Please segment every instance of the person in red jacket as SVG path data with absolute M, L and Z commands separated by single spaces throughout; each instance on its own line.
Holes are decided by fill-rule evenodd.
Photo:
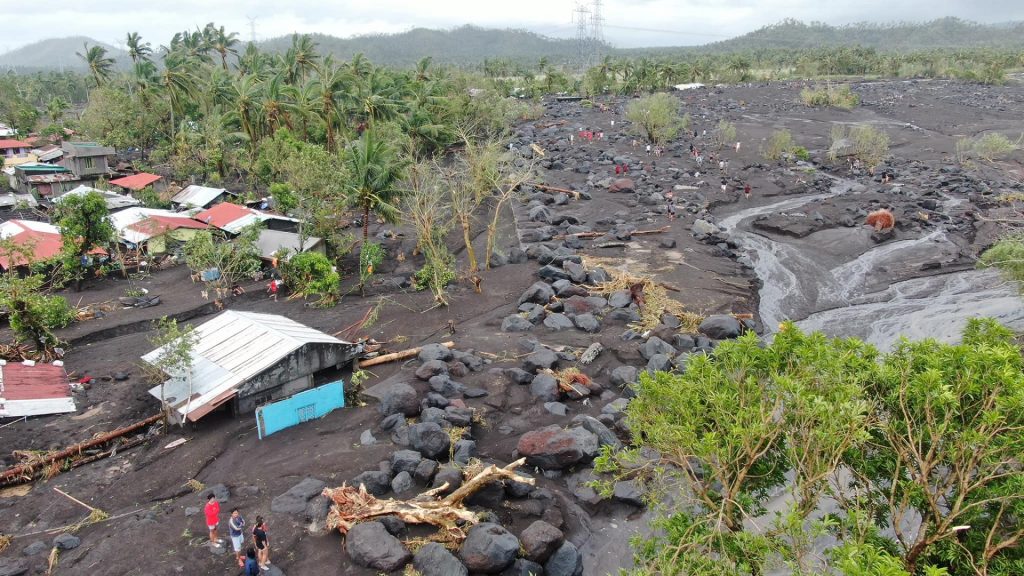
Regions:
M 211 544 L 215 547 L 220 547 L 224 544 L 218 538 L 217 527 L 219 523 L 220 506 L 219 502 L 212 493 L 208 495 L 207 502 L 204 509 L 205 520 L 209 531 L 209 536 Z

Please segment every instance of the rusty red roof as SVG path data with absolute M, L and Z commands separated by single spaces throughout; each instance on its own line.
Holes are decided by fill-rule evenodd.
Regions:
M 163 178 L 158 175 L 143 172 L 117 179 L 111 180 L 110 184 L 133 190 L 140 190 Z
M 32 145 L 23 141 L 12 139 L 0 139 L 0 149 L 19 148 L 28 148 Z
M 258 215 L 258 212 L 249 208 L 228 202 L 223 202 L 214 206 L 195 215 L 194 218 L 199 221 L 209 224 L 218 228 L 223 228 L 235 221 L 247 216 Z
M 128 229 L 147 234 L 151 237 L 160 235 L 169 231 L 182 228 L 199 229 L 205 229 L 209 227 L 205 224 L 191 219 L 187 217 L 179 217 L 156 215 L 151 215 L 144 219 L 128 226 Z
M 63 367 L 50 364 L 36 364 L 31 366 L 19 363 L 8 363 L 0 367 L 0 417 L 16 417 L 69 412 L 76 411 L 68 377 Z

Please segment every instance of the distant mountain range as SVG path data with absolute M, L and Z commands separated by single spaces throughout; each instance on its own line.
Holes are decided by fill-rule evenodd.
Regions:
M 786 20 L 735 38 L 698 47 L 619 49 L 608 47 L 606 53 L 616 56 L 644 54 L 665 55 L 700 52 L 728 52 L 770 49 L 800 49 L 831 46 L 860 45 L 886 51 L 905 51 L 965 47 L 991 47 L 1024 48 L 1024 22 L 1007 22 L 990 25 L 979 24 L 954 18 L 944 18 L 924 23 L 873 24 L 865 23 L 842 26 Z M 570 60 L 578 54 L 575 40 L 550 38 L 527 30 L 487 29 L 474 26 L 463 26 L 447 30 L 418 28 L 398 34 L 380 34 L 343 38 L 320 34 L 312 35 L 321 53 L 329 53 L 346 60 L 361 52 L 374 63 L 408 67 L 425 56 L 432 56 L 435 62 L 458 65 L 476 65 L 487 59 L 499 59 L 535 63 L 544 56 L 554 63 Z M 103 45 L 120 69 L 127 69 L 129 61 L 126 51 L 86 37 L 79 36 L 44 40 L 0 55 L 0 69 L 36 70 L 61 68 L 84 71 L 85 65 L 75 52 L 83 52 L 83 43 Z M 291 42 L 290 36 L 260 41 L 260 48 L 273 52 L 285 51 Z
M 107 49 L 108 56 L 115 59 L 115 66 L 119 69 L 128 69 L 130 61 L 127 52 L 105 43 L 83 36 L 74 36 L 70 37 L 46 39 L 22 47 L 0 55 L 0 69 L 64 69 L 85 72 L 86 66 L 83 60 L 77 56 L 75 52 L 84 53 L 83 44 L 99 45 Z

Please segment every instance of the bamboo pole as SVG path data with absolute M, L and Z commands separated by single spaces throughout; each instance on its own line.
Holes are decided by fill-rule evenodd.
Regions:
M 422 349 L 422 347 L 416 347 L 407 350 L 386 354 L 360 362 L 359 367 L 360 369 L 416 356 Z M 454 341 L 443 342 L 442 345 L 450 349 L 454 347 Z
M 12 467 L 0 473 L 0 486 L 11 485 L 33 480 L 36 473 L 44 467 L 58 461 L 81 454 L 87 449 L 104 444 L 122 436 L 129 434 L 156 422 L 162 418 L 163 414 L 157 414 L 146 419 L 101 435 L 91 440 L 74 445 L 59 451 L 48 454 L 38 461 L 23 464 Z
M 569 189 L 562 188 L 535 183 L 529 183 L 529 185 L 539 190 L 544 192 L 559 193 L 563 193 L 571 195 L 578 200 L 580 196 L 580 192 Z

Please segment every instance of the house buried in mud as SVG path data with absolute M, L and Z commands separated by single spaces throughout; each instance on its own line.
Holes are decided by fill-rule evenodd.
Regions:
M 343 341 L 282 316 L 229 310 L 195 328 L 196 344 L 192 353 L 192 366 L 189 374 L 169 374 L 170 379 L 148 391 L 159 400 L 162 396 L 178 420 L 195 421 L 231 401 L 236 415 L 252 412 L 261 405 L 290 396 L 321 383 L 317 376 L 325 371 L 339 369 L 357 357 L 361 350 L 361 346 Z M 157 365 L 163 348 L 159 348 L 142 357 L 148 364 Z

